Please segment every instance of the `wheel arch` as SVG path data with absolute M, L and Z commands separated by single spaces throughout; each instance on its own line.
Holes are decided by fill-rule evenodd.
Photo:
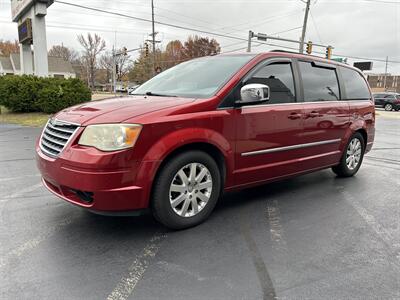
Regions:
M 218 147 L 211 143 L 203 142 L 190 142 L 192 143 L 187 143 L 176 148 L 169 152 L 167 156 L 163 159 L 161 163 L 157 169 L 154 178 L 156 178 L 165 164 L 174 158 L 182 153 L 187 152 L 193 150 L 198 150 L 206 153 L 212 157 L 217 164 L 219 169 L 221 173 L 221 179 L 223 184 L 226 179 L 226 161 L 225 157 L 222 152 Z
M 356 132 L 357 132 L 361 134 L 364 140 L 364 147 L 366 147 L 368 142 L 368 136 L 367 132 L 365 128 L 361 128 L 355 131 Z
M 141 167 L 141 175 L 139 179 L 140 182 L 145 181 L 147 187 L 145 193 L 145 198 L 151 206 L 152 194 L 155 180 L 166 163 L 181 153 L 192 150 L 199 150 L 204 152 L 211 156 L 216 162 L 221 174 L 221 192 L 225 186 L 233 184 L 233 177 L 229 174 L 233 174 L 234 162 L 234 152 L 229 142 L 222 134 L 206 128 L 183 128 L 185 129 L 175 130 L 157 141 L 147 152 L 143 159 L 144 162 L 151 162 L 152 167 L 147 170 Z

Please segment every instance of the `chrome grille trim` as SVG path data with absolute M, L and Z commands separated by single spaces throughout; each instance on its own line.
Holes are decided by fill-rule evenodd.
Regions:
M 72 129 L 67 129 L 69 128 L 63 129 L 57 128 L 49 122 L 48 124 L 48 128 L 49 127 L 54 130 L 56 131 L 60 131 L 67 134 L 71 134 L 75 131 Z M 70 125 L 69 124 L 62 122 L 66 125 Z
M 40 148 L 45 155 L 52 157 L 58 157 L 65 147 L 73 137 L 78 130 L 80 126 L 79 124 L 71 123 L 59 120 L 52 118 L 47 123 L 44 129 L 40 138 Z
M 50 136 L 45 132 L 42 138 L 47 141 L 53 143 L 62 147 L 64 147 L 64 145 L 66 141 L 62 142 L 59 142 L 61 141 L 55 139 Z

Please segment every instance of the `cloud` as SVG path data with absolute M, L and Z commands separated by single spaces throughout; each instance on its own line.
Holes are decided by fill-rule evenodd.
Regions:
M 333 52 L 347 55 L 383 59 L 387 56 L 392 60 L 400 61 L 400 3 L 381 3 L 363 0 L 347 1 L 337 1 L 319 0 L 312 2 L 306 40 L 311 40 L 317 43 L 329 44 L 335 47 Z M 247 38 L 248 30 L 270 34 L 288 30 L 279 36 L 298 40 L 302 29 L 292 29 L 302 25 L 305 5 L 301 0 L 282 0 L 278 1 L 264 0 L 194 0 L 190 1 L 176 0 L 155 0 L 155 17 L 158 21 Z M 48 46 L 61 43 L 79 50 L 80 47 L 76 39 L 77 34 L 88 32 L 96 32 L 102 35 L 109 49 L 115 44 L 119 47 L 136 48 L 146 40 L 151 30 L 151 24 L 126 18 L 104 14 L 54 3 L 48 10 L 46 21 L 48 25 L 47 34 Z M 96 0 L 87 0 L 84 5 L 113 11 L 143 18 L 151 19 L 150 0 L 118 0 L 114 1 Z M 10 3 L 5 0 L 0 0 L 0 38 L 13 39 L 17 37 L 16 23 L 11 23 Z M 157 39 L 162 40 L 161 47 L 166 45 L 168 41 L 176 39 L 185 40 L 193 32 L 156 24 Z M 227 51 L 246 47 L 246 43 L 227 38 L 215 37 L 221 43 L 223 51 Z M 400 74 L 400 64 L 390 63 L 389 72 Z M 384 72 L 384 63 L 374 62 L 374 72 Z M 256 52 L 267 51 L 272 48 L 264 45 L 253 48 Z M 72 3 L 83 4 L 79 0 L 65 0 Z

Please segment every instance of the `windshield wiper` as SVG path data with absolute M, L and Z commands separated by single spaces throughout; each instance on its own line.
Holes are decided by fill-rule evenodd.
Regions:
M 162 94 L 150 92 L 146 92 L 145 95 L 149 96 L 153 96 L 168 97 L 176 97 L 178 96 L 172 95 Z

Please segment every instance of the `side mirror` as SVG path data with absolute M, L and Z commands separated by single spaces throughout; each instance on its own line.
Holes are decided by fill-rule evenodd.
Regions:
M 262 84 L 254 83 L 256 84 L 248 84 L 242 87 L 240 92 L 241 96 L 241 100 L 236 102 L 238 103 L 236 104 L 243 105 L 257 103 L 268 101 L 270 96 L 270 90 L 269 86 Z

